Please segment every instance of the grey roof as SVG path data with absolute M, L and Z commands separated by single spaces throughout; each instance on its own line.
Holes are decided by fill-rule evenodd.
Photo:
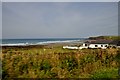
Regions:
M 114 44 L 115 45 L 120 46 L 120 40 L 115 40 L 110 43 L 110 44 Z
M 93 44 L 109 44 L 114 40 L 89 40 L 84 43 Z

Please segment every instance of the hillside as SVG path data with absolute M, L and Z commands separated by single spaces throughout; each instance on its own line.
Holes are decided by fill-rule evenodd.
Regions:
M 95 37 L 90 37 L 87 39 L 94 40 L 102 39 L 109 40 L 120 40 L 120 36 L 99 36 Z

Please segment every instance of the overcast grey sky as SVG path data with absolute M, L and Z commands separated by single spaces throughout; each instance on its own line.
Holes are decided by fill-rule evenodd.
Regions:
M 118 2 L 120 0 L 1 0 L 4 2 Z
M 0 39 L 2 39 L 2 4 L 0 0 Z
M 50 2 L 52 3 L 46 2 L 47 3 L 41 2 L 3 2 L 2 5 L 2 37 L 5 38 L 77 38 L 93 36 L 106 35 L 118 35 L 118 3 L 116 2 L 85 2 L 87 3 L 81 2 L 57 2 Z

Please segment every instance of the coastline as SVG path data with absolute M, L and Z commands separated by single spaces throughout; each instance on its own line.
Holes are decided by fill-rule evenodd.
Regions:
M 79 39 L 73 40 L 65 40 L 59 41 L 61 40 L 52 41 L 48 41 L 33 43 L 26 43 L 28 42 L 22 43 L 18 43 L 6 44 L 2 43 L 4 44 L 0 44 L 0 48 L 1 47 L 4 49 L 9 48 L 13 48 L 11 49 L 16 48 L 51 48 L 56 47 L 71 46 L 79 46 L 84 42 L 89 41 L 87 42 L 96 41 L 94 40 L 98 41 L 103 40 L 110 41 L 117 44 L 119 40 L 119 36 L 117 39 L 115 35 L 115 37 L 98 36 L 99 37 L 91 37 L 84 39 L 82 39 L 82 38 L 78 40 Z
M 47 42 L 45 44 L 45 42 L 42 44 L 30 44 L 26 43 L 28 44 L 23 43 L 19 44 L 1 44 L 0 47 L 5 48 L 9 47 L 10 49 L 10 47 L 13 48 L 39 48 L 48 47 L 52 47 L 65 46 L 69 45 L 70 46 L 74 46 L 79 45 L 85 41 L 86 40 L 76 40 L 72 41 L 61 41 L 57 42 L 59 41 L 49 42 L 51 43 Z
M 2 47 L 2 49 L 3 49 L 10 48 L 8 49 L 12 48 L 10 49 L 19 48 L 29 48 L 27 49 L 32 48 L 49 48 L 60 47 L 69 45 L 70 46 L 78 46 L 83 42 L 66 42 L 62 43 L 51 43 L 45 44 L 41 44 L 27 45 L 12 45 L 8 46 L 10 45 L 2 46 L 0 46 L 1 47 Z

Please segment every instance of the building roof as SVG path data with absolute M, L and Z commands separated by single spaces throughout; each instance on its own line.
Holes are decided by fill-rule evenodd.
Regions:
M 120 40 L 115 40 L 110 43 L 111 44 L 115 45 L 120 46 Z
M 114 40 L 106 40 L 100 39 L 102 40 L 89 40 L 84 43 L 93 44 L 109 44 Z

